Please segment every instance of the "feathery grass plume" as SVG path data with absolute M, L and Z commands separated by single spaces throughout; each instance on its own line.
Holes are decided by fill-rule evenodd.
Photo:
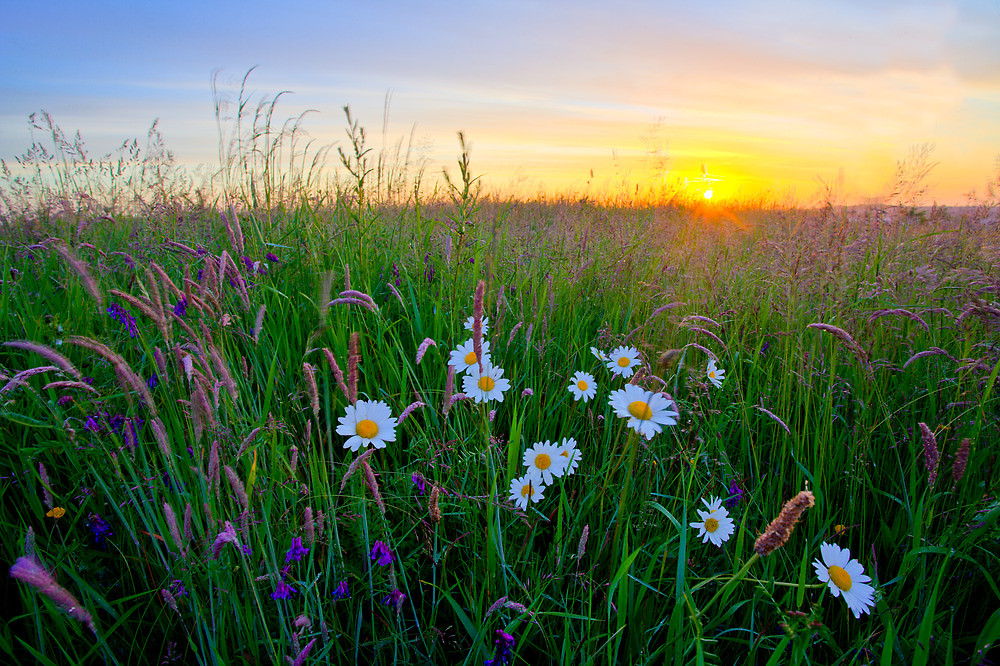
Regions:
M 157 368 L 158 373 L 165 384 L 169 384 L 169 377 L 167 373 L 167 367 L 165 359 L 159 347 L 154 347 L 154 362 Z
M 2 343 L 7 346 L 35 353 L 74 377 L 78 380 L 82 379 L 82 373 L 64 356 L 47 346 L 25 340 L 18 340 Z
M 408 405 L 403 411 L 400 415 L 397 421 L 397 426 L 401 425 L 410 413 L 419 408 L 426 406 L 424 402 L 419 401 L 415 401 Z
M 238 450 L 236 456 L 238 458 L 245 452 L 248 447 L 254 440 L 261 429 L 260 427 L 255 428 L 249 433 L 244 437 Z
M 358 367 L 361 359 L 360 342 L 360 334 L 354 331 L 349 338 L 349 348 L 348 371 L 347 379 L 349 392 L 348 399 L 352 405 L 356 404 L 357 400 Z
M 246 281 L 232 257 L 227 255 L 227 262 L 223 263 L 226 269 L 226 273 L 230 275 L 230 279 L 235 286 L 240 297 L 243 309 L 248 311 L 250 308 L 250 302 L 249 295 L 246 288 Z
M 484 616 L 484 619 L 489 617 L 493 612 L 504 606 L 508 598 L 507 596 L 503 596 L 493 603 L 487 610 Z
M 377 311 L 378 309 L 374 303 L 363 299 L 352 297 L 343 297 L 332 300 L 326 306 L 341 305 L 339 304 L 359 305 L 373 311 Z
M 209 493 L 214 489 L 217 500 L 220 493 L 220 469 L 219 440 L 214 439 L 210 451 L 208 465 L 208 481 Z
M 658 358 L 657 363 L 658 367 L 664 369 L 668 369 L 674 365 L 681 356 L 681 349 L 668 349 L 661 353 Z
M 815 506 L 815 499 L 812 491 L 800 491 L 797 495 L 785 503 L 778 516 L 768 526 L 754 544 L 755 552 L 762 557 L 769 555 L 786 543 L 791 535 L 796 524 L 806 509 Z
M 777 423 L 785 430 L 787 434 L 791 435 L 789 427 L 785 423 L 785 422 L 772 412 L 764 407 L 755 405 L 755 409 L 765 414 Z
M 315 540 L 315 528 L 314 524 L 313 511 L 311 507 L 306 507 L 304 511 L 303 528 L 306 543 L 313 543 Z
M 364 474 L 366 484 L 372 493 L 375 501 L 383 516 L 386 514 L 386 507 L 380 493 L 376 477 L 367 460 L 360 463 Z
M 435 523 L 440 523 L 442 516 L 439 504 L 440 494 L 440 489 L 438 485 L 433 484 L 429 499 L 428 512 L 430 519 Z
M 351 463 L 341 479 L 340 491 L 342 492 L 347 482 L 354 473 L 358 466 L 365 462 L 369 456 L 373 454 L 376 449 L 374 448 L 368 448 Z
M 41 366 L 24 370 L 17 373 L 9 380 L 3 388 L 0 388 L 0 395 L 4 394 L 21 384 L 27 385 L 26 380 L 35 375 L 42 374 L 48 372 L 60 371 L 60 367 L 49 365 L 47 366 Z
M 239 254 L 243 254 L 238 245 L 233 228 L 224 212 L 220 212 L 220 217 L 223 222 L 226 235 L 229 241 L 230 248 Z
M 192 530 L 192 506 L 189 501 L 186 505 L 183 520 L 183 531 L 185 542 L 186 543 L 191 541 L 193 537 Z
M 87 263 L 77 258 L 73 252 L 65 243 L 61 241 L 55 244 L 55 248 L 70 266 L 73 271 L 77 274 L 86 290 L 97 302 L 99 307 L 103 310 L 104 296 L 98 284 L 91 274 Z
M 170 240 L 165 240 L 163 244 L 180 250 L 195 257 L 199 256 L 196 250 L 182 243 L 176 241 Z
M 509 347 L 518 329 L 520 329 L 523 323 L 524 322 L 518 322 L 512 329 L 509 335 L 506 347 Z
M 464 393 L 457 393 L 452 396 L 445 405 L 443 411 L 443 415 L 446 416 L 452 407 L 458 402 L 467 398 L 468 396 Z
M 230 466 L 226 465 L 224 470 L 230 485 L 240 504 L 244 511 L 248 511 L 248 499 L 245 488 L 243 483 L 235 471 Z
M 370 295 L 357 290 L 345 290 L 338 295 L 343 298 L 354 298 L 363 301 L 369 305 L 371 309 L 378 310 L 377 306 Z
M 719 357 L 715 353 L 709 349 L 697 343 L 692 342 L 683 346 L 681 349 L 687 349 L 688 347 L 692 347 L 702 352 L 711 359 L 718 361 Z
M 169 533 L 184 558 L 185 545 L 182 539 L 176 517 L 172 507 L 169 502 L 164 502 L 163 505 Z
M 150 422 L 154 437 L 162 453 L 168 460 L 172 458 L 172 452 L 168 437 L 162 422 L 158 417 L 154 417 Z
M 456 367 L 449 363 L 446 378 L 446 384 L 443 399 L 442 408 L 446 416 L 447 410 L 450 406 L 454 388 L 454 383 Z
M 255 344 L 259 342 L 259 337 L 266 312 L 266 304 L 261 304 L 258 309 L 254 324 L 252 338 Z
M 868 317 L 867 322 L 871 323 L 882 317 L 890 315 L 900 316 L 908 318 L 918 323 L 929 333 L 930 331 L 928 324 L 919 316 L 909 310 L 899 308 L 895 309 L 887 309 L 877 310 Z
M 386 283 L 390 290 L 394 295 L 397 299 L 401 306 L 405 309 L 405 304 L 400 294 L 394 285 L 390 282 Z
M 943 355 L 948 357 L 953 363 L 958 364 L 959 360 L 946 351 L 937 347 L 931 347 L 926 350 L 919 352 L 907 360 L 902 367 L 902 369 L 906 369 L 913 362 L 921 358 L 934 355 Z
M 169 314 L 175 323 L 179 325 L 187 335 L 189 340 L 198 340 L 197 336 L 192 328 L 175 312 L 172 309 Z
M 17 558 L 10 570 L 10 576 L 22 583 L 29 585 L 52 600 L 58 607 L 65 611 L 74 619 L 80 622 L 96 634 L 96 630 L 92 618 L 75 597 L 68 591 L 57 583 L 54 578 L 41 564 L 34 556 L 22 556 Z
M 426 352 L 430 346 L 437 346 L 435 341 L 430 338 L 425 338 L 418 347 L 416 355 L 416 364 L 420 364 Z
M 318 638 L 314 638 L 305 645 L 292 662 L 290 666 L 303 666 L 306 662 L 306 661 Z
M 38 469 L 42 487 L 45 505 L 48 509 L 52 509 L 54 506 L 54 499 L 51 490 L 51 484 L 45 466 L 40 462 L 38 465 Z
M 867 354 L 857 342 L 843 329 L 829 324 L 821 323 L 810 323 L 805 327 L 821 330 L 829 333 L 846 345 L 856 358 L 867 371 L 871 370 Z
M 231 201 L 230 206 L 230 213 L 232 217 L 235 236 L 237 244 L 236 246 L 242 256 L 245 252 L 244 236 L 242 231 L 242 227 L 233 203 Z
M 221 299 L 222 288 L 225 283 L 225 275 L 229 261 L 229 256 L 226 250 L 223 250 L 219 257 L 217 266 L 214 268 L 218 269 L 212 272 L 215 273 L 214 277 L 218 286 L 217 290 Z
M 690 322 L 699 322 L 699 323 L 711 325 L 717 328 L 721 328 L 723 326 L 716 321 L 708 317 L 699 315 L 688 315 L 683 317 L 680 323 L 682 325 L 690 325 Z
M 161 596 L 166 604 L 174 611 L 179 615 L 180 613 L 176 600 L 172 593 L 168 589 L 164 588 L 160 590 Z
M 968 461 L 971 446 L 971 442 L 969 438 L 964 438 L 961 442 L 959 447 L 955 455 L 953 465 L 953 483 L 957 486 L 964 474 Z
M 323 350 L 330 368 L 333 373 L 338 386 L 345 398 L 350 399 L 350 394 L 344 380 L 344 376 L 337 362 L 333 353 L 329 349 L 324 347 Z
M 921 422 L 918 425 L 921 432 L 925 461 L 925 466 L 928 472 L 928 482 L 930 487 L 933 488 L 936 482 L 940 458 L 940 454 L 934 434 L 925 423 Z
M 296 473 L 297 469 L 298 457 L 299 450 L 297 446 L 293 445 L 290 450 L 291 454 L 290 463 L 289 462 L 290 470 L 290 476 L 294 477 Z
M 171 292 L 176 298 L 181 298 L 185 297 L 185 292 L 179 289 L 177 285 L 170 278 L 163 267 L 155 261 L 150 261 L 150 267 L 156 274 L 165 290 Z
M 345 264 L 344 269 L 344 290 L 351 290 L 350 269 L 349 264 Z
M 234 527 L 231 522 L 225 521 L 223 531 L 218 534 L 212 545 L 212 559 L 217 559 L 226 544 L 232 544 L 238 548 L 239 544 L 239 540 Z M 207 502 L 204 507 L 208 508 Z
M 144 402 L 147 409 L 156 417 L 157 412 L 150 393 L 146 384 L 131 368 L 123 358 L 104 345 L 92 339 L 80 336 L 72 336 L 67 339 L 68 343 L 83 347 L 96 353 L 111 363 L 124 389 L 126 384 L 139 393 Z
M 690 331 L 704 335 L 717 343 L 724 351 L 728 351 L 728 349 L 724 342 L 715 334 L 707 329 L 699 326 L 687 326 Z
M 161 312 L 158 312 L 153 303 L 117 289 L 110 289 L 109 293 L 119 299 L 127 303 L 138 310 L 153 322 L 162 333 L 163 331 L 163 316 Z
M 157 319 L 162 322 L 166 321 L 163 308 L 162 298 L 159 287 L 157 277 L 153 270 L 147 266 L 146 269 L 146 276 L 150 297 L 150 302 L 154 310 L 158 315 Z
M 315 369 L 309 362 L 303 362 L 302 366 L 309 395 L 311 407 L 314 417 L 318 420 L 320 408 L 319 394 L 315 376 Z
M 525 338 L 525 348 L 530 347 L 531 340 L 533 331 L 534 323 L 530 323 L 526 331 Z
M 577 570 L 579 567 L 579 563 L 586 552 L 586 548 L 589 537 L 589 524 L 586 524 L 583 528 L 580 539 L 578 543 L 577 554 Z
M 474 299 L 473 328 L 472 327 L 473 339 L 473 349 L 476 356 L 480 374 L 484 369 L 483 363 L 482 342 L 482 322 L 484 306 L 485 281 L 479 280 L 476 287 Z
M 316 535 L 318 538 L 322 538 L 324 530 L 325 522 L 325 517 L 324 513 L 320 509 L 316 513 L 315 523 L 316 529 Z
M 221 379 L 223 385 L 227 390 L 234 402 L 238 396 L 238 390 L 227 364 L 223 359 L 217 348 L 214 345 L 209 347 L 209 356 L 212 361 L 216 371 Z

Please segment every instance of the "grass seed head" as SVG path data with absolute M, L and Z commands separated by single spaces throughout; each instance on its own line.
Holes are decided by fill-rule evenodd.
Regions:
M 784 505 L 777 518 L 772 521 L 764 532 L 755 542 L 754 549 L 762 557 L 770 554 L 785 544 L 791 535 L 796 524 L 806 509 L 815 506 L 815 499 L 813 493 L 809 491 L 801 491 Z

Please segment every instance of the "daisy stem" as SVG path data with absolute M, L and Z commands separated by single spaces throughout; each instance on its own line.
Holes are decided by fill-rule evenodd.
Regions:
M 634 431 L 630 432 L 628 459 L 625 471 L 625 479 L 623 484 L 618 506 L 618 517 L 616 521 L 615 531 L 613 541 L 612 554 L 618 553 L 619 536 L 622 516 L 626 514 L 626 508 L 625 504 L 630 494 L 630 489 L 632 473 L 638 447 L 638 433 Z
M 704 616 L 716 601 L 730 590 L 738 582 L 744 578 L 753 564 L 760 559 L 760 555 L 755 552 L 742 568 L 719 590 L 716 593 L 699 612 L 699 616 Z

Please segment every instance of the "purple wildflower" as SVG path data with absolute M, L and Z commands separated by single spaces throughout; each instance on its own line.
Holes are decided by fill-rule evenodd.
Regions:
M 73 397 L 69 395 L 63 395 L 57 400 L 57 404 L 62 407 L 66 406 L 73 402 Z
M 416 484 L 421 495 L 425 493 L 425 479 L 421 474 L 417 473 L 413 473 L 411 479 L 412 483 Z
M 279 259 L 276 255 L 271 252 L 267 252 L 265 256 L 266 260 L 270 262 L 275 263 L 279 261 Z
M 494 658 L 486 660 L 485 666 L 504 666 L 510 663 L 512 656 L 511 651 L 515 644 L 513 636 L 503 631 L 498 629 L 496 633 Z
M 241 256 L 240 258 L 243 263 L 248 271 L 252 271 L 254 263 L 252 259 L 246 256 Z
M 301 560 L 302 556 L 309 552 L 309 547 L 303 547 L 301 537 L 294 537 L 292 540 L 292 544 L 286 554 L 286 564 L 292 561 L 296 561 L 297 562 Z
M 400 612 L 402 605 L 406 598 L 406 595 L 397 588 L 394 588 L 391 593 L 382 599 L 381 603 L 387 606 L 394 607 L 397 612 Z
M 120 305 L 116 303 L 112 303 L 106 310 L 111 317 L 125 326 L 126 330 L 132 339 L 138 334 L 138 330 L 135 318 L 125 309 Z
M 152 389 L 156 387 L 158 383 L 158 376 L 156 372 L 153 372 L 149 379 L 148 379 L 146 383 L 148 388 Z
M 343 579 L 338 585 L 335 589 L 332 595 L 335 600 L 349 598 L 350 594 L 347 581 Z
M 730 485 L 728 490 L 729 492 L 729 496 L 725 502 L 727 508 L 732 508 L 738 505 L 742 501 L 745 491 L 740 488 L 736 480 L 733 480 Z
M 102 430 L 102 426 L 97 419 L 97 415 L 90 415 L 87 419 L 84 428 L 94 433 L 98 433 Z
M 106 547 L 106 539 L 110 536 L 114 536 L 113 530 L 110 524 L 102 518 L 96 513 L 91 513 L 88 521 L 87 526 L 91 531 L 94 537 L 95 544 L 103 548 Z
M 392 554 L 388 545 L 382 541 L 377 540 L 374 545 L 371 554 L 371 560 L 377 560 L 376 563 L 380 566 L 385 566 L 391 564 L 392 560 Z
M 186 297 L 181 297 L 175 305 L 173 309 L 174 314 L 175 314 L 179 317 L 185 316 L 187 309 L 187 301 Z
M 274 592 L 270 595 L 273 600 L 286 599 L 290 598 L 291 595 L 297 593 L 297 590 L 286 583 L 282 580 L 279 581 Z

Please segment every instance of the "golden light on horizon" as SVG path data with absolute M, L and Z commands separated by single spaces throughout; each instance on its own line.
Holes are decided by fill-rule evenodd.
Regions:
M 711 189 L 707 189 L 704 193 L 703 195 L 705 199 L 711 199 L 713 195 L 713 190 Z

